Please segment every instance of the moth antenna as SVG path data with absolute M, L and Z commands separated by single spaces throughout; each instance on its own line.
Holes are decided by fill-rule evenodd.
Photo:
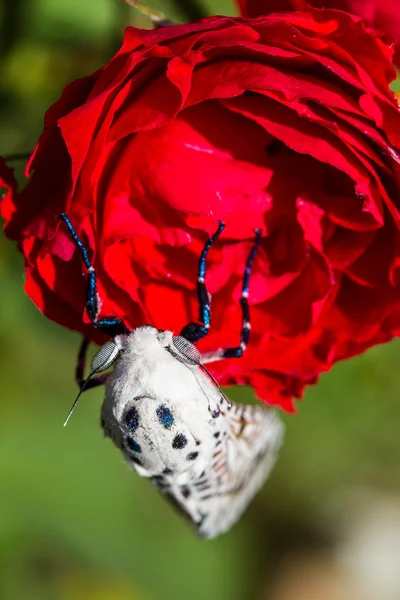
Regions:
M 97 368 L 91 373 L 83 383 L 78 395 L 73 404 L 64 422 L 63 427 L 67 427 L 66 426 L 79 400 L 89 381 L 92 378 L 93 374 L 94 376 L 99 369 L 100 368 Z
M 224 393 L 216 380 L 210 372 L 202 363 L 198 363 L 198 365 L 211 379 L 214 383 L 215 385 L 218 389 L 221 395 L 225 400 L 230 408 L 231 408 L 232 404 L 230 400 L 228 399 Z
M 209 409 L 210 407 L 210 400 L 203 388 L 200 381 L 199 380 L 195 371 L 192 371 L 193 374 L 197 382 L 199 387 L 206 399 L 209 405 Z
M 197 367 L 198 365 L 202 370 L 206 372 L 206 373 L 214 383 L 223 398 L 224 398 L 228 405 L 228 409 L 232 407 L 232 403 L 231 402 L 226 396 L 215 379 L 205 366 L 200 362 L 196 361 L 195 363 Z M 202 392 L 206 398 L 209 404 L 210 404 L 210 402 L 209 398 L 203 388 L 197 376 L 195 371 L 193 370 L 192 372 Z

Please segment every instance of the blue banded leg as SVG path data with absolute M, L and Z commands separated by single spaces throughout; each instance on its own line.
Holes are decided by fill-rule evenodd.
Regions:
M 90 379 L 88 380 L 84 378 L 85 367 L 86 361 L 87 349 L 89 345 L 89 341 L 87 338 L 83 338 L 78 354 L 78 358 L 75 375 L 76 377 L 76 382 L 81 390 L 85 383 L 85 390 L 96 387 L 105 384 L 111 373 L 106 373 Z
M 117 335 L 131 333 L 125 325 L 119 318 L 113 316 L 105 317 L 98 319 L 99 307 L 97 288 L 96 272 L 90 261 L 87 251 L 68 218 L 65 213 L 61 213 L 60 217 L 66 225 L 72 238 L 79 250 L 84 264 L 87 270 L 86 308 L 93 325 L 104 333 L 113 337 Z
M 242 312 L 242 328 L 239 346 L 224 349 L 220 349 L 215 352 L 206 353 L 202 355 L 202 362 L 207 363 L 225 358 L 238 358 L 242 356 L 248 345 L 250 337 L 251 324 L 250 319 L 250 310 L 248 301 L 250 277 L 251 275 L 253 263 L 261 240 L 261 230 L 255 230 L 256 236 L 255 242 L 247 259 L 245 271 L 243 279 L 242 292 L 240 301 Z
M 224 223 L 220 222 L 217 230 L 208 240 L 205 245 L 200 256 L 197 283 L 197 295 L 199 303 L 199 322 L 191 322 L 181 329 L 180 335 L 189 341 L 195 343 L 207 335 L 210 327 L 211 315 L 210 299 L 205 282 L 206 268 L 206 260 L 208 252 L 210 248 L 219 236 L 225 227 Z

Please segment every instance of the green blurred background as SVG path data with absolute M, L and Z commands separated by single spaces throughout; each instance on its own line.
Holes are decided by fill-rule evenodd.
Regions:
M 400 530 L 399 341 L 371 350 L 363 356 L 336 366 L 298 404 L 298 415 L 283 417 L 287 427 L 286 442 L 271 480 L 236 527 L 228 534 L 212 542 L 199 540 L 149 483 L 129 471 L 115 447 L 104 439 L 98 425 L 102 390 L 88 392 L 67 429 L 61 425 L 76 393 L 73 375 L 79 336 L 47 321 L 23 293 L 23 263 L 13 244 L 0 235 L 0 384 L 0 600 L 145 600 L 182 598 L 216 600 L 398 600 L 400 596 Z M 88 74 L 106 62 L 119 45 L 126 24 L 148 26 L 147 20 L 119 0 L 5 0 L 0 6 L 1 39 L 0 155 L 31 150 L 41 131 L 44 113 L 69 80 Z M 229 0 L 198 4 L 158 0 L 151 3 L 176 20 L 187 20 L 199 13 L 235 14 Z M 233 399 L 252 401 L 251 390 L 237 388 L 229 392 Z

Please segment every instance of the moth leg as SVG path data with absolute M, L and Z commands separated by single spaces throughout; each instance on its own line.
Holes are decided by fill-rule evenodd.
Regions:
M 201 253 L 199 261 L 197 285 L 197 294 L 199 305 L 199 322 L 189 322 L 181 331 L 180 335 L 189 341 L 195 343 L 207 335 L 210 327 L 211 316 L 210 297 L 205 283 L 206 263 L 207 254 L 210 248 L 219 236 L 225 227 L 224 223 L 220 222 L 217 230 L 207 241 Z
M 250 317 L 250 310 L 248 301 L 250 277 L 251 275 L 253 263 L 261 240 L 261 229 L 255 230 L 256 236 L 254 244 L 247 259 L 243 280 L 240 302 L 242 311 L 242 327 L 240 341 L 240 346 L 222 349 L 220 349 L 214 352 L 210 352 L 202 354 L 201 359 L 203 364 L 227 358 L 238 358 L 242 356 L 248 345 L 250 337 L 251 324 Z
M 95 270 L 89 258 L 87 251 L 67 216 L 62 212 L 60 217 L 66 225 L 72 238 L 80 253 L 84 264 L 87 270 L 86 306 L 88 314 L 94 326 L 104 333 L 114 338 L 116 335 L 127 334 L 131 332 L 126 326 L 121 319 L 113 316 L 98 318 L 99 310 L 99 298 L 97 290 L 97 282 Z
M 80 389 L 81 389 L 85 381 L 84 375 L 86 360 L 87 349 L 89 345 L 89 340 L 84 337 L 79 350 L 77 363 L 75 375 L 76 381 Z M 93 378 L 86 381 L 85 390 L 96 387 L 105 383 L 109 377 L 111 373 L 106 373 Z

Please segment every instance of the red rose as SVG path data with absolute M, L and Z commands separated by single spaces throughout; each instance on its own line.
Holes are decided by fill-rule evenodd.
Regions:
M 395 62 L 400 65 L 400 5 L 399 0 L 237 0 L 240 9 L 243 16 L 250 17 L 256 17 L 276 12 L 296 10 L 306 10 L 311 5 L 317 8 L 330 8 L 342 10 L 352 13 L 361 17 L 369 27 L 373 27 L 384 32 L 388 32 L 396 43 Z
M 400 117 L 396 101 L 387 84 L 395 77 L 390 62 L 390 49 L 353 17 L 332 10 L 269 16 L 254 20 L 217 17 L 148 32 L 128 27 L 122 48 L 104 69 L 69 85 L 46 114 L 44 131 L 28 167 L 29 183 L 14 199 L 14 214 L 5 211 L 7 235 L 19 241 L 26 260 L 27 293 L 47 316 L 98 341 L 102 338 L 89 323 L 85 310 L 81 259 L 64 226 L 55 216 L 65 211 L 90 250 L 98 275 L 103 315 L 112 314 L 122 318 L 130 328 L 147 322 L 177 332 L 197 315 L 196 286 L 197 262 L 202 246 L 220 218 L 227 226 L 209 253 L 208 285 L 214 301 L 210 334 L 198 344 L 202 351 L 238 344 L 241 322 L 239 299 L 244 262 L 258 226 L 264 233 L 250 285 L 253 336 L 244 358 L 216 362 L 211 371 L 222 384 L 251 383 L 260 397 L 291 410 L 291 398 L 336 361 L 392 338 L 400 329 L 399 264 L 399 177 Z

